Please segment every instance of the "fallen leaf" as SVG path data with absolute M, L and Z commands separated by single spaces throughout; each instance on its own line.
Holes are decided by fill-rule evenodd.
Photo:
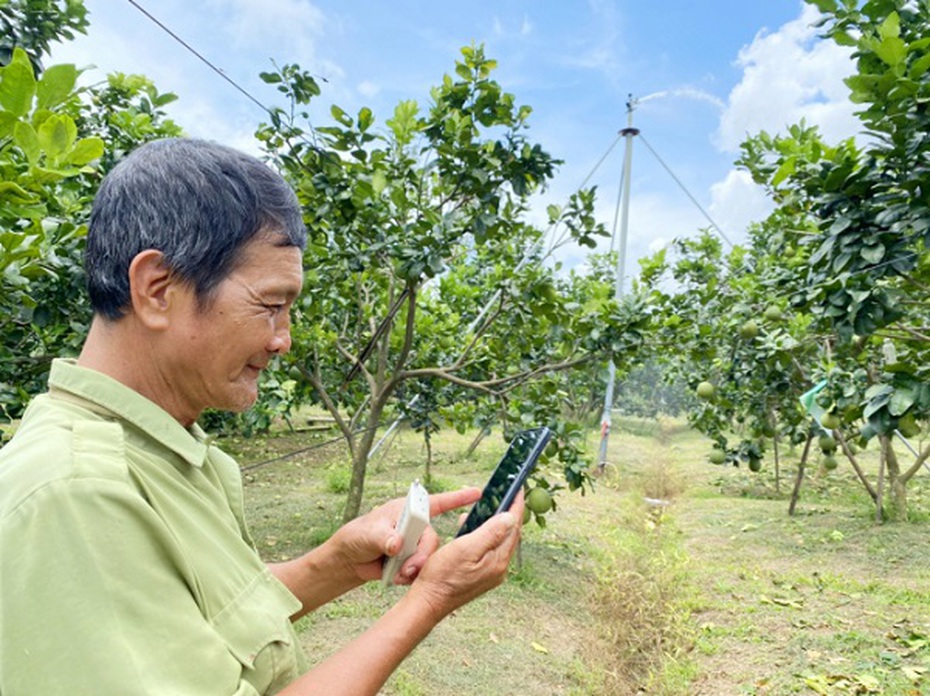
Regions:
M 530 644 L 535 651 L 545 654 L 549 654 L 549 650 L 544 646 L 534 641 Z

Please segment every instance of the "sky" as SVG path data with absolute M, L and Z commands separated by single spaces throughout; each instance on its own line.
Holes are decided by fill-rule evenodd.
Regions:
M 476 0 L 465 2 L 312 0 L 85 0 L 90 20 L 89 34 L 55 48 L 48 64 L 69 61 L 86 68 L 85 82 L 96 82 L 112 71 L 146 74 L 163 91 L 179 95 L 167 111 L 189 133 L 258 153 L 252 134 L 265 113 L 144 14 L 139 5 L 265 106 L 283 105 L 273 87 L 264 84 L 257 75 L 278 65 L 296 63 L 319 79 L 323 91 L 311 110 L 314 126 L 328 125 L 332 103 L 352 114 L 367 105 L 382 125 L 399 101 L 412 99 L 427 109 L 430 88 L 452 72 L 462 46 L 484 44 L 486 55 L 499 63 L 493 77 L 522 104 L 533 107 L 528 136 L 563 162 L 546 191 L 537 198 L 530 218 L 543 225 L 546 204 L 563 204 L 581 184 L 598 186 L 597 218 L 611 231 L 616 231 L 625 140 L 617 137 L 630 118 L 641 133 L 632 140 L 626 276 L 636 275 L 636 260 L 714 223 L 730 242 L 740 243 L 750 222 L 764 218 L 771 205 L 735 163 L 743 139 L 762 130 L 775 134 L 804 119 L 831 141 L 856 135 L 860 129 L 842 79 L 854 72 L 850 52 L 818 38 L 816 11 L 799 0 L 667 0 L 654 4 L 640 0 Z M 567 268 L 583 264 L 586 251 L 563 247 L 557 255 Z

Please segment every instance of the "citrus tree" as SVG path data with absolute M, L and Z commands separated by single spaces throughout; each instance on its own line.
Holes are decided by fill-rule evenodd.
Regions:
M 42 58 L 48 54 L 50 46 L 53 42 L 73 39 L 76 33 L 85 33 L 88 25 L 86 8 L 82 0 L 0 0 L 0 65 L 5 65 L 12 61 L 14 49 L 19 48 L 25 52 L 37 73 L 42 71 Z
M 42 390 L 51 358 L 60 355 L 75 355 L 91 318 L 85 297 L 81 259 L 89 207 L 108 159 L 106 141 L 128 147 L 146 140 L 180 132 L 149 99 L 163 100 L 174 97 L 159 95 L 149 81 L 139 77 L 114 76 L 104 84 L 88 88 L 78 87 L 79 70 L 68 64 L 37 68 L 51 39 L 66 37 L 85 26 L 82 2 L 56 3 L 35 1 L 0 4 L 0 19 L 11 32 L 4 39 L 22 41 L 30 50 L 14 46 L 0 71 L 0 415 L 6 420 L 18 417 L 31 396 Z M 136 117 L 147 110 L 145 119 Z
M 378 428 L 398 412 L 397 396 L 416 397 L 415 385 L 439 381 L 452 386 L 447 395 L 469 392 L 493 401 L 508 423 L 551 424 L 560 436 L 556 455 L 570 488 L 584 487 L 585 472 L 568 425 L 558 423 L 561 409 L 559 389 L 545 377 L 597 361 L 627 356 L 640 344 L 643 307 L 632 302 L 620 306 L 609 297 L 581 305 L 562 297 L 552 265 L 545 265 L 544 232 L 526 221 L 530 198 L 552 177 L 558 162 L 527 136 L 530 107 L 521 106 L 490 77 L 495 65 L 480 47 L 466 47 L 454 71 L 431 91 L 429 107 L 403 100 L 381 127 L 366 107 L 353 116 L 333 106 L 334 124 L 310 130 L 303 120 L 305 104 L 319 92 L 311 78 L 292 65 L 264 76 L 292 99 L 293 108 L 275 113 L 258 135 L 291 179 L 305 208 L 309 234 L 304 295 L 294 310 L 291 366 L 335 418 L 351 453 L 352 475 L 345 513 L 347 520 L 359 513 L 368 459 Z M 563 207 L 550 207 L 550 222 L 570 231 L 567 239 L 591 246 L 604 229 L 593 220 L 593 192 L 579 192 Z M 445 419 L 470 418 L 474 411 L 467 398 L 443 409 Z
M 901 466 L 894 445 L 895 434 L 919 435 L 930 413 L 930 385 L 926 366 L 930 345 L 926 331 L 930 268 L 925 250 L 930 237 L 930 196 L 927 185 L 930 144 L 926 136 L 930 95 L 930 5 L 925 1 L 874 0 L 865 3 L 818 0 L 814 3 L 825 15 L 825 35 L 842 45 L 853 46 L 857 72 L 846 80 L 866 134 L 860 147 L 851 140 L 829 147 L 807 128 L 797 128 L 784 138 L 757 138 L 746 151 L 744 162 L 756 180 L 766 186 L 796 227 L 811 231 L 800 240 L 806 249 L 807 274 L 798 299 L 832 327 L 838 351 L 847 359 L 827 364 L 828 387 L 819 395 L 821 405 L 839 418 L 838 424 L 850 435 L 879 439 L 882 455 L 879 482 L 886 472 L 893 518 L 907 516 L 906 486 L 930 455 L 930 447 L 923 449 L 912 463 Z
M 707 231 L 692 239 L 679 240 L 644 263 L 640 282 L 651 291 L 651 301 L 659 308 L 653 349 L 669 380 L 686 385 L 693 395 L 687 410 L 690 423 L 715 441 L 708 458 L 713 464 L 745 465 L 755 473 L 761 470 L 766 453 L 773 449 L 778 467 L 778 442 L 805 443 L 810 433 L 809 419 L 800 407 L 799 396 L 809 389 L 824 345 L 808 314 L 789 304 L 792 288 L 799 284 L 800 263 L 784 263 L 786 243 L 781 220 L 775 217 L 750 229 L 750 245 L 725 250 L 719 237 Z

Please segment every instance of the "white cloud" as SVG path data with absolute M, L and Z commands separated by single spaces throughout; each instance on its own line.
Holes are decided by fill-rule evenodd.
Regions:
M 369 98 L 376 96 L 381 90 L 381 86 L 369 80 L 364 80 L 358 84 L 357 91 L 363 96 Z
M 771 133 L 784 132 L 786 127 L 803 119 L 820 127 L 821 132 L 828 141 L 835 141 L 855 134 L 861 129 L 842 79 L 855 72 L 850 49 L 838 46 L 830 40 L 819 40 L 817 28 L 813 26 L 820 16 L 811 5 L 805 5 L 800 17 L 784 25 L 775 33 L 760 32 L 752 43 L 740 51 L 736 64 L 743 69 L 743 77 L 730 93 L 716 139 L 718 146 L 724 151 L 735 152 L 745 137 L 765 130 Z
M 745 171 L 732 169 L 723 180 L 712 185 L 711 190 L 712 202 L 707 210 L 709 215 L 732 243 L 739 244 L 745 241 L 745 231 L 750 223 L 763 220 L 773 210 L 773 203 L 765 194 L 762 188 L 753 182 L 751 176 Z
M 307 0 L 264 0 L 259 3 L 252 0 L 211 0 L 211 5 L 217 8 L 223 24 L 238 47 L 265 50 L 276 54 L 287 53 L 292 54 L 291 60 L 297 60 L 305 65 L 314 61 L 315 51 L 314 39 L 322 34 L 327 25 L 323 12 Z
M 817 125 L 827 142 L 834 142 L 857 134 L 861 129 L 843 79 L 855 71 L 849 49 L 819 38 L 815 24 L 820 16 L 814 7 L 805 5 L 799 18 L 784 25 L 774 33 L 760 32 L 751 44 L 741 49 L 736 63 L 743 71 L 742 78 L 730 93 L 715 138 L 716 144 L 723 152 L 736 153 L 743 139 L 764 130 L 771 134 L 784 133 L 787 127 L 804 119 L 810 125 Z M 748 223 L 764 219 L 773 208 L 773 204 L 745 171 L 731 169 L 724 178 L 711 186 L 708 213 L 734 243 L 744 242 Z
M 153 33 L 149 41 L 143 42 L 125 32 L 121 26 L 101 20 L 92 24 L 88 36 L 78 36 L 75 40 L 54 46 L 50 63 L 73 63 L 80 67 L 92 66 L 82 75 L 82 84 L 102 83 L 111 72 L 142 74 L 151 79 L 161 93 L 172 92 L 181 97 L 165 107 L 166 113 L 190 135 L 223 142 L 257 154 L 259 147 L 252 134 L 262 115 L 257 106 L 236 97 L 226 102 L 218 101 L 215 93 L 197 86 L 197 81 L 208 69 L 188 53 L 175 51 L 166 53 L 165 47 L 176 47 L 172 40 L 162 33 Z M 220 93 L 235 94 L 233 86 L 223 83 L 216 75 L 211 75 L 211 85 Z
M 73 63 L 79 67 L 91 67 L 84 76 L 85 82 L 102 82 L 108 73 L 117 71 L 129 74 L 143 74 L 151 78 L 162 91 L 172 91 L 172 88 L 166 87 L 164 82 L 177 73 L 177 65 L 171 60 L 154 61 L 152 53 L 145 44 L 141 45 L 131 37 L 120 31 L 116 26 L 100 21 L 92 24 L 88 36 L 78 35 L 75 40 L 53 45 L 49 63 Z

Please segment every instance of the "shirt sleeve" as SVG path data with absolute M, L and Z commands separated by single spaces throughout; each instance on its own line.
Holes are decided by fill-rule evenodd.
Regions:
M 124 482 L 78 478 L 52 482 L 37 490 L 0 523 L 0 693 L 26 696 L 34 694 L 105 695 L 148 694 L 227 695 L 251 696 L 258 693 L 243 677 L 243 663 L 198 606 L 196 577 L 186 571 L 185 561 L 171 535 L 141 495 Z

